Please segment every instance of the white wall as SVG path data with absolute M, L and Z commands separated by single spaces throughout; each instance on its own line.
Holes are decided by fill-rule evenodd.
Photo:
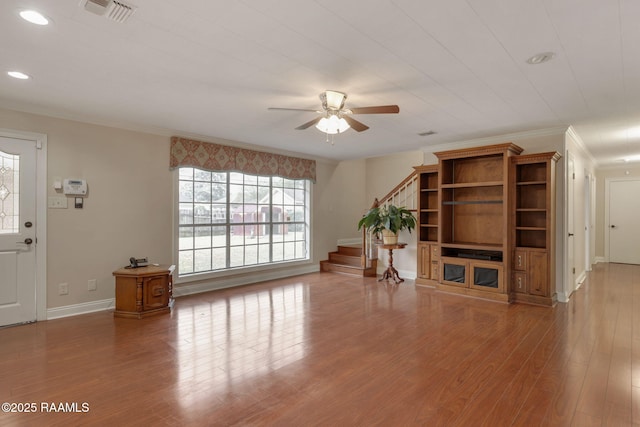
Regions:
M 53 188 L 54 177 L 87 179 L 89 192 L 82 209 L 74 209 L 70 202 L 68 209 L 47 209 L 47 309 L 62 307 L 114 298 L 114 279 L 111 272 L 127 264 L 130 256 L 148 256 L 150 261 L 166 264 L 176 263 L 173 257 L 173 172 L 169 170 L 169 136 L 139 132 L 0 109 L 0 128 L 47 134 L 48 140 L 48 196 L 59 196 Z M 314 210 L 312 214 L 313 234 L 312 260 L 302 268 L 280 268 L 269 274 L 282 276 L 318 269 L 319 260 L 326 259 L 328 250 L 335 250 L 336 241 L 351 230 L 349 224 L 356 224 L 363 206 L 348 204 L 364 191 L 364 163 L 352 162 L 348 165 L 340 165 L 335 162 L 317 159 L 317 181 L 313 188 Z M 238 274 L 236 278 L 226 275 L 219 279 L 208 280 L 205 287 L 219 287 L 267 279 L 267 275 L 255 272 L 251 274 Z M 59 283 L 68 283 L 69 295 L 58 296 Z M 98 286 L 96 291 L 87 291 L 87 282 L 96 278 Z M 176 293 L 180 294 L 182 285 L 176 285 Z M 345 216 L 350 217 L 349 223 L 345 223 Z

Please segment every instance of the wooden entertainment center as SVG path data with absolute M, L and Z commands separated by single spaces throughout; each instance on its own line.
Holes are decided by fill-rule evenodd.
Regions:
M 440 290 L 506 302 L 516 301 L 550 306 L 556 303 L 555 280 L 555 165 L 560 156 L 557 152 L 521 155 L 523 149 L 511 143 L 446 151 L 434 153 L 439 161 L 437 165 L 416 166 L 419 186 L 418 221 L 418 263 L 416 284 L 433 285 Z

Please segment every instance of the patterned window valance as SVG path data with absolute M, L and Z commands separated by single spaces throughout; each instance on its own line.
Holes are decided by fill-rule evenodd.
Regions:
M 170 168 L 174 168 L 184 166 L 188 166 L 211 171 L 236 171 L 249 174 L 268 176 L 278 176 L 291 179 L 308 179 L 315 183 L 316 177 L 316 162 L 311 160 L 275 154 L 187 139 L 173 136 L 171 140 L 170 157 Z

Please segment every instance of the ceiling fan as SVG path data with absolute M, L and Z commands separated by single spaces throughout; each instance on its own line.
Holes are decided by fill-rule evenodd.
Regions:
M 295 128 L 297 130 L 303 130 L 315 125 L 317 129 L 328 134 L 334 134 L 341 133 L 352 127 L 357 132 L 368 130 L 368 126 L 351 117 L 351 115 L 358 114 L 391 114 L 399 112 L 399 107 L 395 105 L 374 106 L 355 108 L 344 108 L 345 101 L 348 95 L 337 91 L 327 90 L 318 95 L 322 103 L 322 110 L 270 107 L 269 110 L 307 111 L 321 114 L 322 115 Z

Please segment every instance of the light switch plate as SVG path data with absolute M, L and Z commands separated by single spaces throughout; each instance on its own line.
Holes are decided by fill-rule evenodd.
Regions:
M 67 209 L 67 198 L 65 197 L 51 196 L 49 197 L 48 198 L 48 208 L 55 209 Z

